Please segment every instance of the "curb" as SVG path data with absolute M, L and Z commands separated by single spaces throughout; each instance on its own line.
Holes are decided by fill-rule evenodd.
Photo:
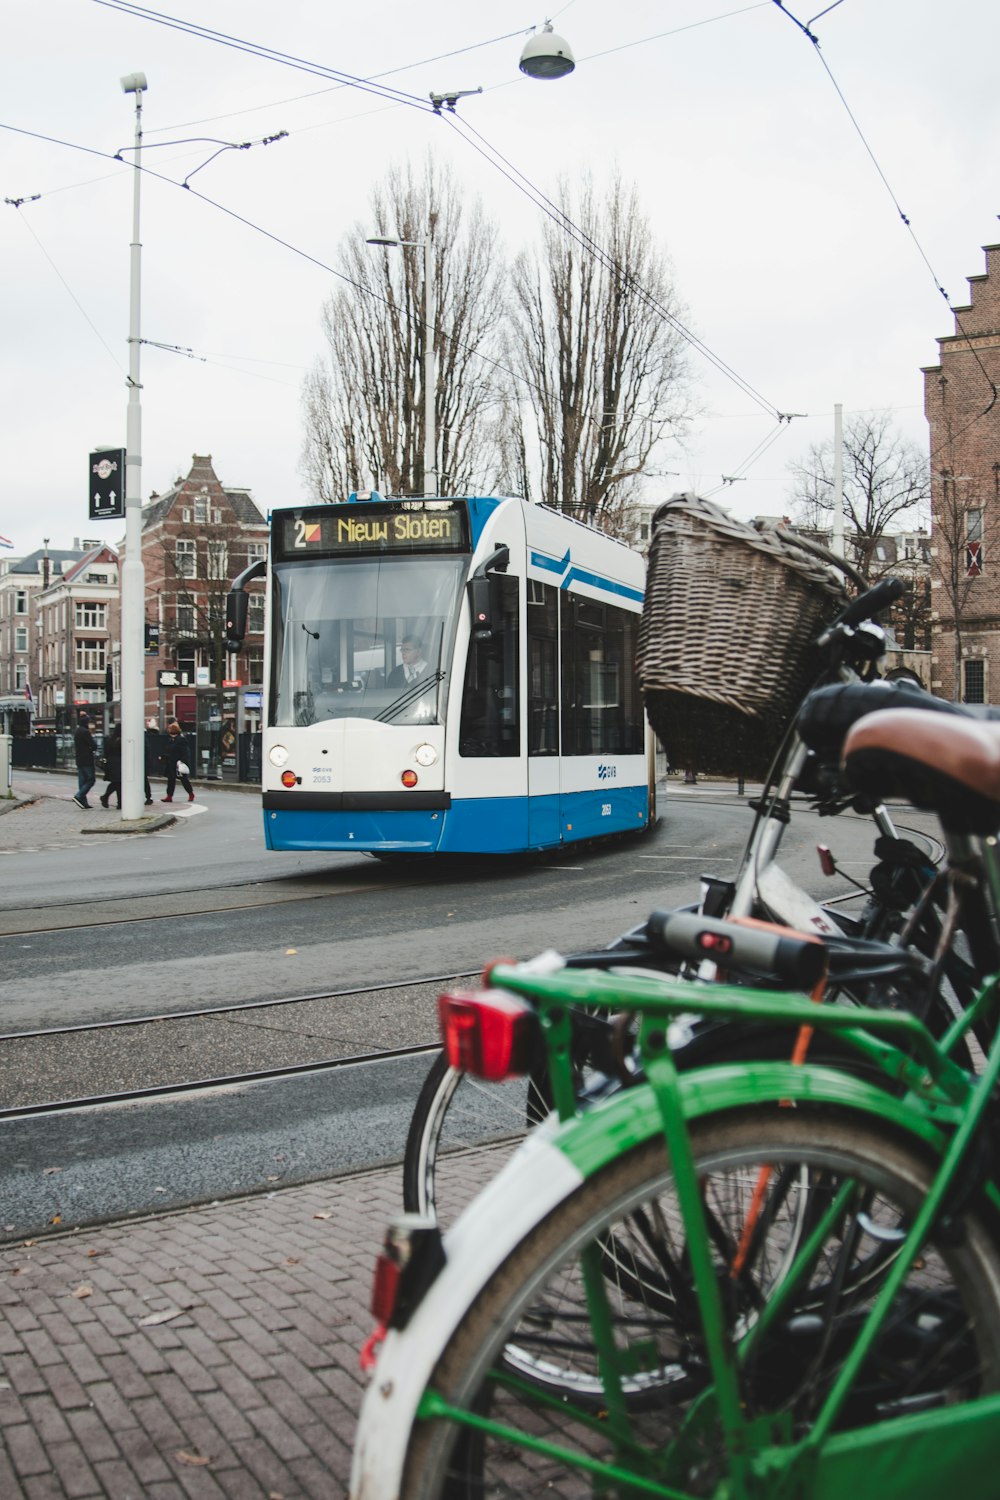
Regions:
M 119 820 L 112 825 L 88 826 L 80 828 L 81 835 L 96 835 L 150 833 L 171 826 L 177 822 L 175 815 L 157 814 L 134 820 Z

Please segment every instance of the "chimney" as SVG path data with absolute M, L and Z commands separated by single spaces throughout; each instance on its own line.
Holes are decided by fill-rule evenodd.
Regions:
M 42 561 L 42 586 L 43 590 L 49 586 L 50 574 L 50 561 L 48 553 L 48 538 L 44 538 L 44 549 Z

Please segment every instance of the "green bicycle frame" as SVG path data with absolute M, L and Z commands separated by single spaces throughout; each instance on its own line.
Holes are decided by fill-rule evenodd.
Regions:
M 781 992 L 570 970 L 543 977 L 500 964 L 491 973 L 491 984 L 530 999 L 537 1010 L 546 1047 L 556 1110 L 563 1123 L 553 1141 L 587 1176 L 657 1133 L 664 1137 L 672 1169 L 711 1372 L 711 1385 L 688 1419 L 703 1422 L 706 1403 L 721 1431 L 730 1466 L 724 1500 L 883 1500 L 887 1494 L 906 1495 L 907 1500 L 938 1500 L 943 1486 L 961 1485 L 964 1500 L 994 1500 L 1000 1444 L 1000 1394 L 836 1434 L 832 1428 L 903 1283 L 921 1251 L 983 1119 L 1000 1073 L 1000 1044 L 993 1046 L 982 1075 L 970 1077 L 947 1056 L 960 1031 L 956 1024 L 940 1046 L 917 1018 L 902 1012 L 818 1005 L 806 998 Z M 807 1437 L 785 1443 L 765 1419 L 748 1419 L 740 1399 L 739 1369 L 810 1272 L 825 1226 L 808 1235 L 755 1324 L 736 1343 L 728 1336 L 688 1126 L 699 1117 L 757 1104 L 800 1100 L 835 1102 L 903 1130 L 940 1159 L 935 1177 Z M 428 1390 L 418 1415 L 446 1418 L 593 1473 L 599 1487 L 613 1482 L 622 1494 L 690 1500 L 672 1479 L 670 1449 L 655 1464 L 632 1441 L 604 1276 L 597 1251 L 582 1256 L 581 1269 L 606 1400 L 617 1462 L 610 1465 L 460 1409 Z M 886 1077 L 887 1088 L 828 1066 L 762 1061 L 679 1072 L 668 1044 L 668 1023 L 682 1012 L 834 1032 Z M 640 1017 L 639 1046 L 646 1081 L 581 1114 L 574 1090 L 571 1050 L 573 1005 L 614 1013 L 635 1012 Z M 985 984 L 974 1013 L 996 998 L 1000 976 Z M 986 1194 L 1000 1208 L 1000 1191 L 990 1182 Z M 839 1199 L 828 1212 L 827 1223 L 839 1212 Z

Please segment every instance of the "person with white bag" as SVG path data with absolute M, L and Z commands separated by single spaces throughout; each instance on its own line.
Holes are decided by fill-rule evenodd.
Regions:
M 173 721 L 167 727 L 168 743 L 165 753 L 161 758 L 165 767 L 167 779 L 166 795 L 159 800 L 168 803 L 172 802 L 176 783 L 179 779 L 182 786 L 188 794 L 188 801 L 194 801 L 195 797 L 189 777 L 190 771 L 188 745 L 178 722 Z

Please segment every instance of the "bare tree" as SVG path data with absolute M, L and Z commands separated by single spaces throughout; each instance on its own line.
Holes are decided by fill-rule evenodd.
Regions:
M 512 273 L 513 350 L 517 373 L 527 391 L 525 428 L 534 428 L 534 444 L 523 442 L 542 500 L 589 522 L 617 529 L 644 476 L 654 475 L 656 449 L 666 438 L 680 434 L 689 415 L 683 340 L 672 320 L 680 311 L 665 256 L 655 248 L 648 223 L 639 208 L 636 191 L 616 177 L 599 197 L 589 179 L 582 184 L 576 205 L 565 182 L 558 191 L 560 212 L 600 249 L 596 254 L 563 226 L 547 224 L 539 251 L 518 255 Z
M 984 582 L 989 585 L 988 570 L 995 567 L 1000 545 L 1000 524 L 994 496 L 987 505 L 976 481 L 945 468 L 937 473 L 933 505 L 932 536 L 932 570 L 935 587 L 941 592 L 937 611 L 941 636 L 952 634 L 953 653 L 951 695 L 958 700 L 966 693 L 962 667 L 966 651 L 978 631 L 991 628 L 995 615 L 990 596 L 983 597 Z M 1000 468 L 994 472 L 994 486 L 1000 491 Z
M 401 495 L 423 493 L 425 339 L 424 256 L 418 245 L 430 235 L 433 247 L 436 377 L 435 403 L 436 461 L 441 494 L 480 491 L 503 464 L 497 442 L 497 423 L 507 378 L 495 362 L 503 311 L 502 276 L 496 229 L 476 204 L 468 205 L 451 176 L 428 160 L 418 181 L 409 167 L 393 170 L 371 196 L 371 222 L 357 226 L 340 248 L 338 263 L 346 280 L 325 303 L 321 317 L 327 352 L 306 378 L 303 397 L 306 432 L 300 468 L 318 499 L 339 500 L 358 487 L 370 487 Z M 366 234 L 416 242 L 394 250 L 366 245 Z
M 918 447 L 894 432 L 889 416 L 879 412 L 857 414 L 845 424 L 843 439 L 843 494 L 846 538 L 855 551 L 855 564 L 864 578 L 875 580 L 888 569 L 878 557 L 878 543 L 893 523 L 908 522 L 913 528 L 926 521 L 930 492 L 929 463 Z M 834 498 L 834 451 L 832 441 L 812 446 L 806 458 L 788 465 L 794 480 L 793 513 L 798 525 L 823 530 L 831 530 Z

